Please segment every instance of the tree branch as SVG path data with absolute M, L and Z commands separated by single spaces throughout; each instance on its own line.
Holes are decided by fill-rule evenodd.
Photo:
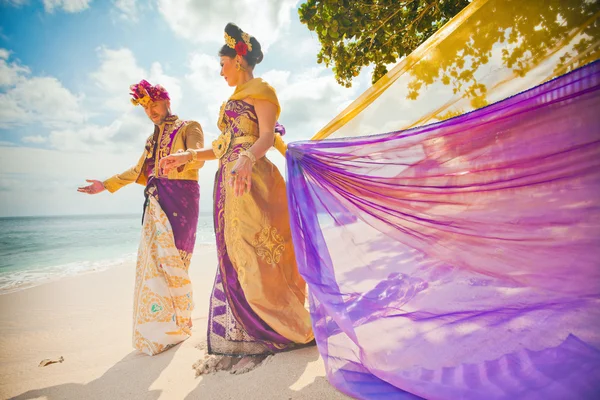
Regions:
M 397 32 L 390 36 L 390 38 L 386 41 L 382 47 L 384 47 L 388 45 L 392 39 L 399 35 L 401 33 L 408 30 L 416 23 L 420 22 L 420 21 L 424 16 L 427 11 L 433 7 L 436 3 L 434 2 L 432 3 L 431 3 L 418 15 L 416 19 L 412 21 L 409 25 Z
M 387 18 L 370 34 L 371 38 L 371 43 L 369 49 L 370 49 L 373 43 L 376 34 L 378 30 L 379 30 L 390 20 L 400 12 L 404 9 L 402 8 L 415 1 L 416 0 L 411 0 L 407 2 L 401 7 L 397 7 L 399 8 Z

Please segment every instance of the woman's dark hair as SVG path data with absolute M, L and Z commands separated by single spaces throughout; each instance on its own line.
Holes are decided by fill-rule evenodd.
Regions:
M 250 36 L 250 40 L 252 51 L 248 51 L 244 58 L 248 64 L 252 68 L 263 60 L 263 55 L 260 43 L 252 36 Z M 242 35 L 243 31 L 236 25 L 229 22 L 225 28 L 225 33 L 234 39 L 236 43 L 243 42 Z M 234 59 L 237 55 L 236 50 L 226 44 L 219 50 L 219 56 L 226 56 Z

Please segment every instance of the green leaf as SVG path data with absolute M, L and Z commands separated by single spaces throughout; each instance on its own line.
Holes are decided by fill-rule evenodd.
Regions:
M 390 64 L 412 51 L 463 8 L 469 4 L 469 0 L 432 0 L 428 1 L 416 0 L 405 2 L 386 0 L 371 1 L 337 0 L 305 0 L 299 6 L 298 11 L 300 22 L 307 26 L 309 30 L 317 32 L 321 47 L 321 52 L 317 59 L 318 63 L 325 63 L 335 69 L 335 79 L 342 86 L 350 87 L 354 77 L 358 76 L 362 68 L 371 65 L 375 65 L 371 81 L 376 81 L 388 71 L 384 64 Z M 429 8 L 429 1 L 435 2 L 433 6 Z M 421 15 L 422 10 L 427 10 Z

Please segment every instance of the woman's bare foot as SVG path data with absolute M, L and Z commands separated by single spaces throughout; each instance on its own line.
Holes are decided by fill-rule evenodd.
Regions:
M 246 356 L 239 360 L 233 367 L 230 372 L 232 374 L 240 375 L 248 372 L 254 369 L 260 365 L 263 361 L 269 357 L 268 355 L 260 355 L 258 356 Z
M 199 361 L 194 364 L 193 367 L 196 371 L 196 377 L 202 375 L 210 374 L 215 373 L 219 371 L 231 370 L 233 366 L 239 359 L 237 358 L 226 356 L 220 356 L 210 355 Z

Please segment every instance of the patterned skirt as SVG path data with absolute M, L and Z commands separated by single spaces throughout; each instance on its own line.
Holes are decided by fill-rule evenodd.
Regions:
M 149 355 L 154 355 L 160 353 L 190 337 L 192 324 L 191 315 L 193 308 L 192 286 L 188 273 L 188 269 L 194 246 L 198 219 L 199 197 L 199 187 L 196 181 L 152 179 L 146 188 L 147 199 L 144 212 L 142 235 L 137 258 L 134 298 L 133 325 L 133 347 Z

